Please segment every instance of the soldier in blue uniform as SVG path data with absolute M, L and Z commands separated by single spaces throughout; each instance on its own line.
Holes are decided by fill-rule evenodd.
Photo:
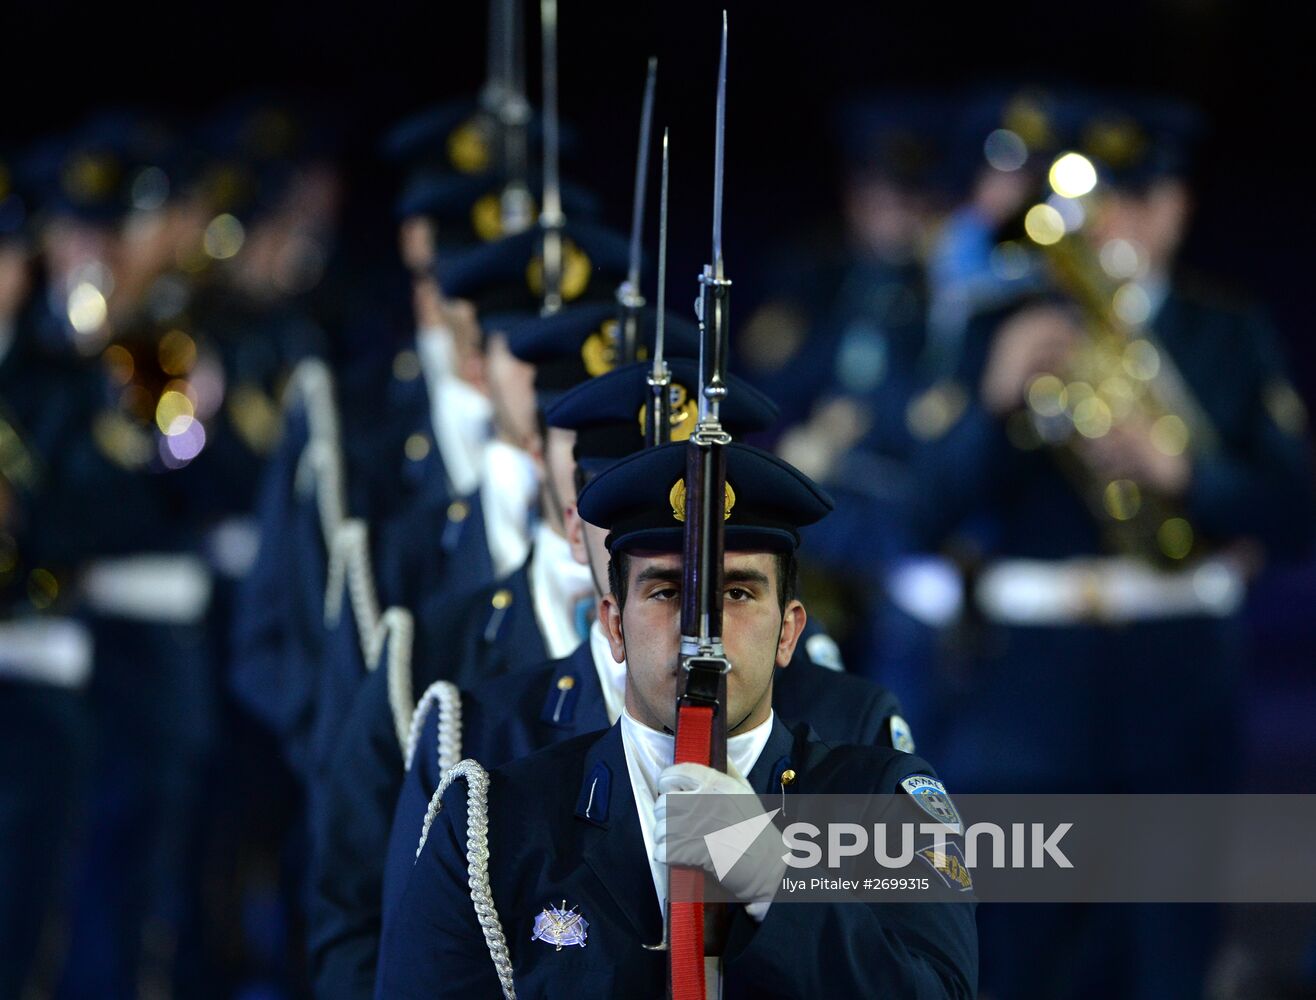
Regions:
M 91 731 L 86 689 L 93 664 L 90 631 L 78 620 L 73 577 L 86 536 L 77 526 L 79 501 L 58 489 L 80 458 L 73 439 L 80 405 L 76 372 L 41 348 L 24 309 L 32 289 L 31 204 L 8 160 L 0 156 L 0 725 L 6 736 L 0 762 L 0 840 L 7 846 L 0 864 L 0 995 L 15 996 L 51 985 L 34 981 L 37 956 L 59 936 L 53 933 L 62 916 L 73 827 L 82 814 L 91 754 Z
M 572 553 L 563 526 L 575 508 L 570 434 L 546 428 L 542 476 L 538 494 L 541 521 L 522 564 L 497 581 L 455 600 L 445 591 L 426 595 L 414 612 L 414 634 L 407 634 L 409 656 L 398 656 L 396 633 L 388 636 L 376 671 L 365 675 L 335 742 L 324 780 L 323 808 L 314 817 L 312 936 L 312 970 L 323 991 L 368 989 L 373 978 L 383 854 L 403 769 L 401 748 L 416 696 L 439 678 L 464 686 L 573 652 L 587 633 L 595 592 L 590 572 Z M 550 400 L 610 363 L 608 333 L 616 319 L 616 305 L 571 305 L 549 318 L 489 320 L 509 333 L 492 336 L 506 339 L 516 363 L 533 373 L 532 391 L 517 403 L 529 403 L 531 412 L 508 415 L 513 426 L 538 425 L 535 399 Z M 676 354 L 691 354 L 697 342 L 694 326 L 669 315 L 666 328 L 667 346 Z M 772 407 L 764 401 L 746 409 L 748 425 L 763 426 Z M 655 315 L 650 309 L 641 318 L 641 344 L 652 345 Z
M 669 498 L 685 471 L 685 445 L 658 447 L 624 459 L 585 486 L 579 501 L 583 519 L 610 530 L 610 591 L 600 605 L 611 656 L 628 667 L 621 721 L 605 732 L 572 739 L 492 771 L 461 765 L 471 779 L 470 811 L 460 788 L 447 791 L 390 923 L 377 996 L 494 995 L 515 985 L 520 991 L 659 996 L 665 991 L 665 956 L 641 947 L 661 938 L 665 881 L 661 831 L 653 828 L 660 787 L 674 779 L 672 729 L 682 531 Z M 888 749 L 834 746 L 817 741 L 805 728 L 792 733 L 771 711 L 774 667 L 789 663 L 807 615 L 792 594 L 791 568 L 801 525 L 819 520 L 831 506 L 827 496 L 795 470 L 762 452 L 734 444 L 728 448 L 727 481 L 736 496 L 727 520 L 726 647 L 739 675 L 728 688 L 728 717 L 743 720 L 728 732 L 728 758 L 742 778 L 718 777 L 747 792 L 895 792 L 904 777 L 931 771 L 920 758 Z M 719 974 L 725 995 L 913 994 L 967 998 L 976 994 L 976 941 L 969 903 L 932 903 L 921 906 L 846 905 L 734 907 Z M 559 898 L 588 922 L 588 932 L 569 951 L 535 939 L 545 901 Z M 473 885 L 487 925 L 502 921 L 491 937 L 504 943 L 493 960 L 470 900 Z M 479 859 L 466 857 L 467 817 L 488 833 Z M 824 926 L 835 945 L 802 955 L 802 943 L 820 941 Z
M 1242 638 L 1240 608 L 1256 553 L 1279 559 L 1308 549 L 1313 533 L 1311 476 L 1303 408 L 1288 381 L 1274 334 L 1256 312 L 1194 285 L 1173 266 L 1190 217 L 1186 154 L 1190 137 L 1178 110 L 1146 104 L 1131 108 L 1099 100 L 1070 104 L 1066 120 L 1054 123 L 1079 157 L 1051 169 L 1053 202 L 1033 214 L 1033 234 L 1013 234 L 1013 248 L 1053 246 L 1094 261 L 1080 273 L 1113 294 L 1104 307 L 1053 284 L 975 319 L 966 330 L 954 376 L 938 389 L 949 418 L 918 455 L 922 503 L 914 512 L 916 529 L 935 547 L 956 532 L 973 531 L 985 560 L 963 602 L 981 623 L 979 641 L 963 671 L 926 674 L 938 715 L 923 739 L 937 746 L 945 771 L 971 791 L 1216 792 L 1230 790 L 1237 758 Z M 1041 914 L 1030 908 L 984 909 L 984 983 L 1003 996 L 1199 996 L 1212 941 L 1211 914 L 1195 907 L 1168 911 L 1142 907 L 1120 912 L 1100 907 Z M 1088 383 L 1075 365 L 1100 363 L 1087 329 L 1121 333 L 1117 378 Z M 1157 405 L 1120 406 L 1121 377 L 1174 385 Z M 1039 213 L 1071 211 L 1079 197 L 1089 222 L 1068 236 L 1036 230 Z M 1079 964 L 1074 943 L 1086 941 L 1092 962 Z M 1142 763 L 1149 752 L 1159 762 L 1153 776 Z
M 461 757 L 472 756 L 491 766 L 520 757 L 547 745 L 610 726 L 620 717 L 624 693 L 625 666 L 612 660 L 601 623 L 595 621 L 588 640 L 567 657 L 481 683 L 461 692 L 449 682 L 437 681 L 423 696 L 411 724 L 406 756 L 407 774 L 398 800 L 385 875 L 385 920 L 409 873 L 426 808 L 445 771 Z M 912 753 L 913 743 L 894 694 L 880 686 L 813 661 L 801 641 L 789 665 L 774 680 L 774 706 L 789 720 L 810 719 L 823 739 L 888 746 Z M 595 379 L 567 393 L 546 415 L 550 426 L 575 431 L 576 482 L 583 484 L 621 458 L 643 448 L 642 421 L 637 417 L 649 397 L 648 366 L 636 363 Z M 573 509 L 568 514 L 568 534 L 578 558 L 589 563 L 599 598 L 608 592 L 608 557 L 602 530 L 584 523 Z M 695 363 L 674 359 L 673 440 L 684 440 L 695 420 L 694 402 L 686 388 L 698 377 Z M 733 434 L 758 430 L 743 409 L 756 404 L 757 394 L 732 376 L 726 413 Z M 828 637 L 811 622 L 805 628 L 825 641 Z

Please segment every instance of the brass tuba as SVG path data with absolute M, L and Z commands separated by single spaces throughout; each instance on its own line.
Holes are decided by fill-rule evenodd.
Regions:
M 1169 355 L 1146 324 L 1152 308 L 1146 291 L 1135 281 L 1139 267 L 1137 248 L 1120 240 L 1096 250 L 1085 228 L 1100 192 L 1095 166 L 1079 152 L 1058 155 L 1048 172 L 1046 196 L 1023 214 L 1023 235 L 997 248 L 1040 266 L 1046 286 L 1063 294 L 1075 306 L 1085 335 L 1065 371 L 1038 375 L 1027 388 L 1026 406 L 1009 429 L 1018 444 L 1050 447 L 1096 518 L 1113 550 L 1164 565 L 1177 565 L 1200 553 L 1200 543 L 1180 504 L 1130 479 L 1111 479 L 1097 473 L 1081 454 L 1082 441 L 1102 437 L 1121 425 L 1147 428 L 1152 446 L 1166 455 L 1203 454 L 1216 448 L 1217 434 Z

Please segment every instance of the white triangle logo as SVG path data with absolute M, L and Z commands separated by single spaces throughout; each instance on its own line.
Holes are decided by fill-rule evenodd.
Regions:
M 769 825 L 780 809 L 778 808 L 705 835 L 704 839 L 718 879 L 722 880 L 754 842 L 765 827 Z

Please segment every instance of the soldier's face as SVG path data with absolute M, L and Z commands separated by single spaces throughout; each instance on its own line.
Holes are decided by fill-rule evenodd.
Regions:
M 626 708 L 637 720 L 654 729 L 674 731 L 676 694 L 680 670 L 681 555 L 677 554 L 632 554 L 628 566 L 629 581 L 624 610 L 612 594 L 601 601 L 601 616 L 615 659 L 627 662 Z M 769 717 L 774 667 L 788 665 L 807 616 L 798 600 L 789 602 L 784 613 L 778 600 L 776 558 L 768 552 L 728 552 L 725 559 L 723 641 L 732 668 L 727 680 L 727 734 L 751 730 Z
M 1144 258 L 1143 265 L 1154 272 L 1165 272 L 1171 265 L 1186 232 L 1191 207 L 1188 189 L 1182 181 L 1166 179 L 1153 183 L 1146 191 L 1138 193 L 1116 190 L 1108 192 L 1097 205 L 1092 235 L 1099 248 L 1112 240 L 1118 239 L 1130 242 Z
M 510 352 L 505 334 L 495 331 L 488 336 L 485 360 L 485 371 L 497 430 L 509 442 L 532 454 L 539 455 L 542 446 L 535 416 L 536 397 L 534 389 L 535 367 L 522 361 Z

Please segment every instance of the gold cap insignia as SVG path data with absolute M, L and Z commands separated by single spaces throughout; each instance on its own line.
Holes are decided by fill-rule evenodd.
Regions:
M 697 405 L 689 397 L 688 389 L 680 384 L 673 381 L 669 387 L 669 412 L 670 440 L 674 442 L 688 440 L 697 422 Z M 638 418 L 642 434 L 647 432 L 648 420 L 647 402 L 640 407 Z
M 679 522 L 684 523 L 686 519 L 685 513 L 687 494 L 685 481 L 683 477 L 675 482 L 669 493 L 669 501 L 674 519 Z M 725 485 L 724 502 L 724 521 L 729 519 L 730 514 L 736 502 L 736 493 L 728 481 Z
M 1092 155 L 1115 168 L 1124 168 L 1138 162 L 1145 153 L 1149 141 L 1144 133 L 1132 119 L 1118 117 L 1107 117 L 1092 122 L 1084 130 L 1083 145 Z
M 564 302 L 570 302 L 580 297 L 588 287 L 592 269 L 592 263 L 589 257 L 569 239 L 562 239 L 562 268 L 561 295 Z M 539 296 L 543 294 L 543 264 L 542 255 L 536 255 L 529 263 L 526 274 L 527 284 L 534 295 Z
M 116 159 L 108 154 L 81 153 L 65 166 L 62 180 L 65 191 L 72 197 L 82 202 L 95 202 L 107 198 L 119 182 L 120 168 Z
M 447 141 L 447 151 L 450 162 L 459 171 L 466 174 L 481 174 L 488 170 L 491 164 L 491 153 L 486 130 L 478 118 L 472 118 L 453 130 Z
M 491 242 L 505 235 L 503 220 L 501 195 L 496 192 L 490 192 L 478 199 L 472 206 L 470 216 L 473 230 L 478 238 L 485 242 Z M 537 216 L 538 211 L 532 198 L 529 203 L 528 208 L 532 216 Z
M 587 372 L 592 378 L 609 373 L 617 367 L 620 361 L 617 351 L 617 334 L 618 320 L 610 319 L 603 322 L 599 330 L 587 337 L 581 348 L 582 361 Z M 636 361 L 648 360 L 648 351 L 644 344 L 637 344 Z
M 1038 100 L 1028 95 L 1019 95 L 1012 100 L 1005 110 L 1002 123 L 1005 128 L 1019 136 L 1029 149 L 1038 149 L 1053 143 L 1053 132 L 1050 118 Z

